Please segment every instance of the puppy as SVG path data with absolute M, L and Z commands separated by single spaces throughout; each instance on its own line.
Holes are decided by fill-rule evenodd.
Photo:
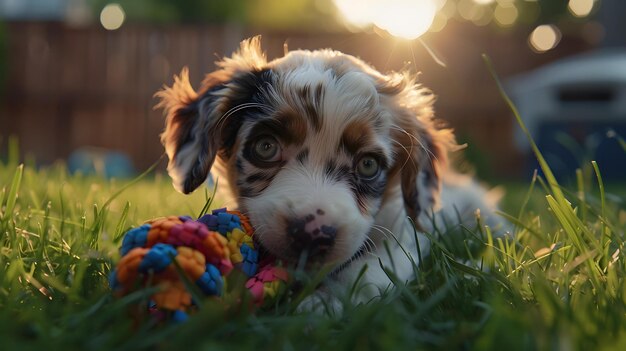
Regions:
M 178 192 L 189 193 L 204 183 L 210 171 L 215 172 L 242 212 L 248 215 L 256 231 L 257 244 L 285 262 L 305 261 L 308 269 L 331 264 L 334 268 L 320 289 L 319 300 L 336 296 L 351 285 L 366 265 L 361 281 L 363 288 L 357 299 L 364 302 L 378 294 L 391 283 L 378 260 L 405 281 L 414 273 L 410 255 L 416 262 L 418 248 L 426 256 L 429 250 L 429 241 L 419 232 L 415 241 L 414 229 L 431 230 L 428 215 L 438 208 L 443 176 L 447 169 L 447 153 L 457 148 L 452 131 L 433 118 L 433 94 L 405 73 L 382 74 L 355 57 L 331 50 L 293 51 L 278 59 L 268 62 L 260 47 L 259 37 L 242 42 L 238 52 L 218 63 L 218 70 L 207 75 L 197 93 L 191 85 L 185 68 L 172 85 L 156 93 L 166 117 L 166 126 L 161 138 L 169 158 L 168 171 Z M 478 192 L 478 205 L 469 205 L 471 215 L 477 207 L 487 212 L 491 207 L 480 199 L 483 193 Z

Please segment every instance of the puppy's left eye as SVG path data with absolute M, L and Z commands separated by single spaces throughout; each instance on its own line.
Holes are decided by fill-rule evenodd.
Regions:
M 356 168 L 358 175 L 362 178 L 366 180 L 370 180 L 375 178 L 379 174 L 380 168 L 379 162 L 375 157 L 371 156 L 364 156 L 359 160 Z
M 253 154 L 258 160 L 268 162 L 278 161 L 281 157 L 280 153 L 281 149 L 279 142 L 275 138 L 271 136 L 263 136 L 256 140 L 252 147 Z

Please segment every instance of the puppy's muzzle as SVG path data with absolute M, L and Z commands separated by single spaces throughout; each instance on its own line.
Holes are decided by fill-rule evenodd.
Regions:
M 291 240 L 291 248 L 299 255 L 305 252 L 309 257 L 324 256 L 333 246 L 338 232 L 337 228 L 329 223 L 324 218 L 324 212 L 318 209 L 316 214 L 309 214 L 303 217 L 293 217 L 287 220 L 287 235 Z

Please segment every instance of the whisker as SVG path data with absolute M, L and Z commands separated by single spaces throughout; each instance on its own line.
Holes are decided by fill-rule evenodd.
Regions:
M 379 225 L 374 225 L 373 224 L 372 229 L 375 229 L 380 233 L 387 239 L 390 239 L 390 236 L 393 236 L 393 232 L 387 228 Z
M 373 240 L 370 238 L 368 238 L 364 241 L 365 251 L 369 253 L 374 253 L 372 252 L 377 251 L 377 247 Z
M 253 102 L 249 102 L 247 103 L 243 103 L 235 106 L 231 108 L 220 117 L 216 124 L 217 127 L 219 128 L 225 121 L 227 119 L 234 114 L 242 110 L 249 108 L 253 108 L 257 107 L 262 109 L 266 112 L 270 113 L 273 111 L 272 107 L 266 104 L 259 103 Z
M 409 149 L 407 149 L 405 145 L 403 145 L 396 141 L 395 142 L 401 145 L 405 151 L 410 154 L 409 150 L 413 148 L 417 144 L 427 155 L 430 160 L 438 160 L 437 156 L 433 152 L 417 137 L 408 132 L 403 128 L 400 127 L 394 124 L 390 127 L 393 129 L 401 132 L 408 136 L 411 141 L 412 141 Z M 415 141 L 415 144 L 412 142 Z

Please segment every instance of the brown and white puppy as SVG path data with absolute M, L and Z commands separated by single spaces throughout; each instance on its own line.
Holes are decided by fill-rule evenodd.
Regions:
M 384 75 L 355 57 L 330 50 L 290 52 L 284 57 L 268 62 L 260 47 L 259 38 L 243 41 L 239 51 L 218 63 L 219 69 L 207 75 L 198 93 L 191 87 L 186 68 L 175 80 L 174 84 L 157 93 L 166 115 L 166 128 L 161 137 L 169 158 L 168 171 L 177 190 L 188 194 L 204 183 L 210 171 L 216 171 L 221 184 L 226 183 L 240 210 L 247 214 L 256 230 L 257 243 L 279 258 L 293 262 L 305 255 L 310 268 L 320 264 L 332 264 L 337 267 L 325 286 L 349 287 L 364 264 L 369 266 L 362 280 L 371 290 L 362 297 L 368 299 L 390 283 L 380 266 L 379 259 L 402 279 L 408 279 L 412 273 L 411 262 L 402 251 L 400 245 L 415 258 L 417 249 L 412 222 L 426 226 L 425 213 L 437 206 L 448 151 L 456 146 L 451 130 L 443 128 L 433 117 L 433 95 L 407 74 L 395 73 Z M 428 241 L 420 234 L 420 247 L 424 254 L 429 250 Z M 385 250 L 385 239 L 391 250 Z

